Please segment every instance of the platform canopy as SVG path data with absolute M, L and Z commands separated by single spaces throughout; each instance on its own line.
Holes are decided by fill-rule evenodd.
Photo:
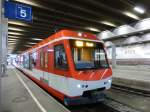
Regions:
M 10 53 L 18 53 L 29 48 L 36 43 L 54 33 L 59 30 L 64 29 L 71 29 L 79 31 L 84 31 L 91 32 L 96 34 L 102 32 L 100 31 L 108 30 L 112 29 L 121 25 L 128 24 L 132 23 L 145 18 L 149 17 L 150 4 L 149 0 L 11 0 L 11 2 L 15 2 L 31 6 L 32 8 L 33 14 L 33 18 L 32 22 L 28 22 L 20 21 L 9 19 L 8 22 L 8 49 Z M 138 6 L 141 8 L 145 8 L 143 13 L 139 12 L 134 8 Z

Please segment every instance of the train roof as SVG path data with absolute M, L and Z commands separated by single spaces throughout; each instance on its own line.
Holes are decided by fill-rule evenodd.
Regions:
M 52 35 L 45 39 L 44 39 L 40 42 L 30 48 L 23 52 L 24 53 L 29 51 L 29 52 L 33 49 L 37 48 L 53 40 L 58 39 L 64 37 L 71 37 L 83 39 L 94 40 L 99 40 L 96 36 L 96 35 L 90 33 L 84 32 L 78 32 L 70 30 L 60 30 L 60 31 Z

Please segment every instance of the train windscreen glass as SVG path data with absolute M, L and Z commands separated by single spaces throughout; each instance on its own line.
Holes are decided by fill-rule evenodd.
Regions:
M 108 63 L 106 59 L 106 54 L 103 47 L 102 43 L 98 42 L 87 41 L 77 40 L 70 40 L 70 44 L 72 53 L 73 61 L 74 59 L 75 66 L 77 70 L 92 69 L 96 69 L 107 68 L 109 67 Z

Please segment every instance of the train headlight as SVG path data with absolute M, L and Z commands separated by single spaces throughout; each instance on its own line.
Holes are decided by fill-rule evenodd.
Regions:
M 105 82 L 103 83 L 106 84 L 111 84 L 112 80 L 113 79 L 110 79 Z
M 81 88 L 81 85 L 79 84 L 76 86 L 79 88 Z
M 112 81 L 112 79 L 110 79 L 109 78 L 108 83 L 111 83 Z

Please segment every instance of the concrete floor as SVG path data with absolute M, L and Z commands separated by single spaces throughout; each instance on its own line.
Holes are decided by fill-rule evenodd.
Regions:
M 8 76 L 2 78 L 2 112 L 69 112 L 69 110 L 63 106 L 63 105 L 58 102 L 52 97 L 44 91 L 33 82 L 25 76 L 20 72 L 14 68 L 13 67 L 9 67 L 7 71 L 7 74 Z M 19 75 L 21 79 L 25 82 L 26 86 L 30 89 L 32 94 L 33 94 L 32 98 L 30 93 L 29 95 L 29 92 L 24 86 L 19 79 L 17 75 Z M 36 99 L 39 102 L 39 104 L 34 100 Z M 33 100 L 33 96 L 36 98 L 34 99 Z

